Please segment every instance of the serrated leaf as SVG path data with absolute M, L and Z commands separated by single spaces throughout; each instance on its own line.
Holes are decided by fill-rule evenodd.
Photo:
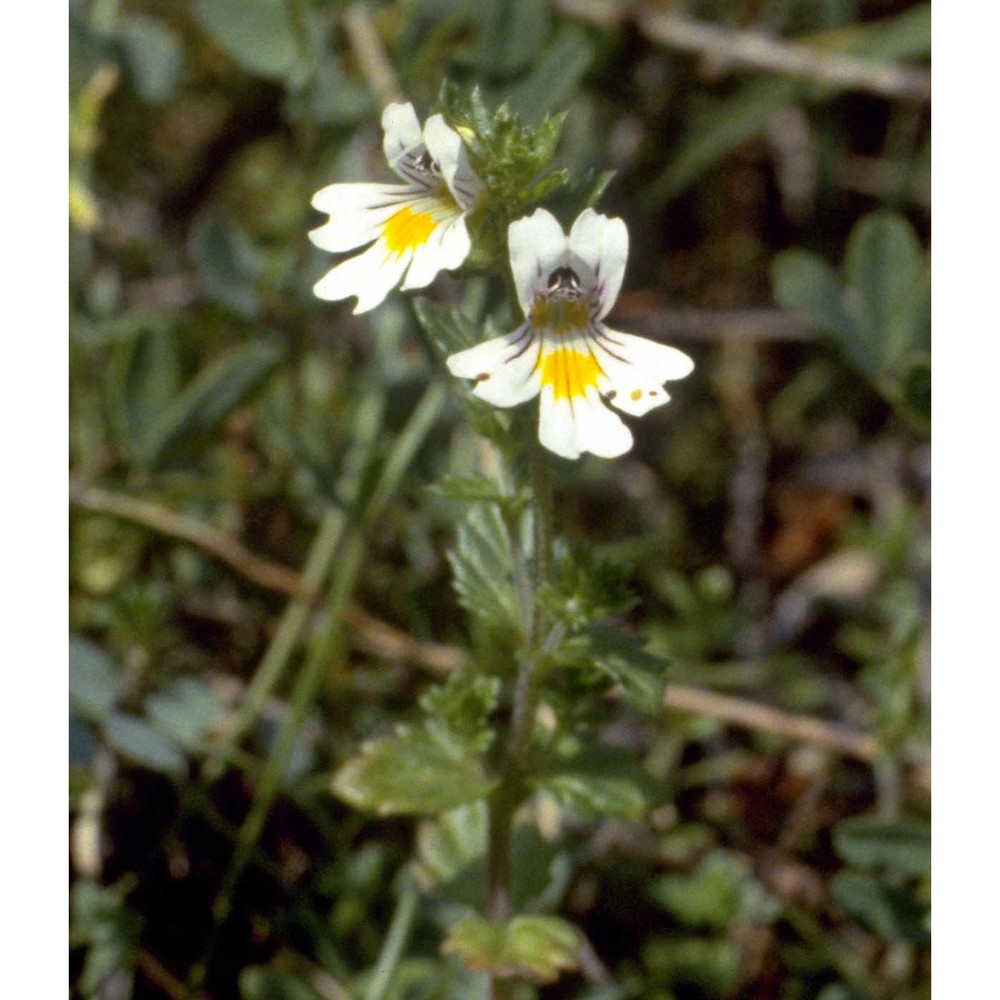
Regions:
M 869 870 L 884 870 L 914 877 L 925 875 L 931 871 L 931 825 L 921 821 L 904 819 L 885 820 L 872 816 L 859 816 L 846 819 L 837 824 L 833 832 L 833 845 L 841 858 L 858 868 Z
M 147 719 L 123 713 L 113 713 L 105 719 L 103 732 L 105 743 L 129 760 L 152 770 L 175 777 L 183 775 L 187 769 L 186 758 L 176 742 L 162 733 Z
M 441 745 L 454 749 L 457 754 L 481 753 L 490 747 L 494 733 L 486 724 L 487 718 L 497 705 L 500 691 L 499 678 L 456 671 L 444 684 L 430 688 L 420 699 L 419 704 L 425 714 L 424 729 Z
M 912 226 L 902 217 L 886 212 L 876 212 L 862 218 L 850 233 L 845 255 L 846 304 L 855 321 L 856 338 L 849 346 L 848 353 L 870 378 L 894 369 L 915 345 L 920 308 L 923 303 L 923 257 L 920 245 Z
M 165 103 L 174 95 L 184 67 L 184 49 L 178 36 L 158 19 L 141 15 L 130 15 L 121 20 L 117 34 L 124 51 L 130 76 L 140 99 L 146 103 L 155 105 Z
M 850 916 L 867 928 L 891 940 L 902 940 L 925 945 L 930 937 L 927 924 L 927 907 L 914 897 L 910 892 L 892 887 L 872 875 L 844 870 L 833 877 L 830 884 L 830 897 Z
M 539 599 L 547 611 L 557 620 L 572 628 L 584 628 L 593 622 L 623 614 L 635 605 L 635 599 L 628 589 L 629 570 L 621 564 L 601 559 L 592 549 L 581 545 L 562 544 L 556 558 L 557 569 L 555 582 L 542 590 Z
M 564 772 L 547 775 L 531 782 L 536 791 L 545 792 L 553 796 L 560 805 L 586 819 L 599 819 L 614 817 L 632 820 L 640 820 L 646 811 L 646 801 L 642 789 L 634 782 L 624 777 L 611 777 L 578 772 Z
M 363 746 L 359 754 L 341 767 L 333 778 L 333 792 L 353 807 L 373 811 L 381 815 L 441 813 L 485 797 L 495 787 L 495 781 L 485 777 L 477 760 L 471 753 L 443 745 L 420 728 L 400 727 L 394 735 L 372 740 Z
M 195 18 L 217 45 L 239 65 L 250 73 L 270 79 L 281 80 L 287 76 L 296 62 L 299 52 L 294 28 L 287 5 L 283 0 L 197 0 L 194 10 Z
M 499 628 L 515 633 L 520 630 L 520 609 L 514 582 L 513 558 L 508 530 L 498 510 L 494 506 L 478 505 L 469 509 L 458 529 L 455 548 L 447 555 L 454 574 L 454 585 L 460 602 L 470 613 Z
M 81 718 L 98 723 L 102 722 L 112 710 L 118 699 L 117 677 L 111 659 L 101 647 L 77 635 L 71 634 L 69 640 L 69 701 L 72 708 Z
M 611 628 L 595 627 L 589 631 L 592 664 L 619 685 L 625 700 L 641 711 L 651 715 L 658 715 L 662 709 L 665 680 L 666 661 L 644 649 L 644 640 Z
M 802 313 L 820 330 L 837 338 L 846 349 L 856 337 L 855 323 L 844 307 L 841 281 L 835 270 L 817 254 L 797 247 L 779 253 L 772 262 L 771 272 L 774 294 L 778 303 L 792 311 Z
M 497 977 L 523 977 L 542 984 L 556 981 L 562 972 L 576 969 L 582 941 L 579 932 L 564 920 L 550 916 L 518 916 L 505 925 L 494 924 L 475 914 L 452 925 L 441 951 L 454 954 L 471 970 L 488 972 Z
M 205 736 L 219 720 L 223 713 L 223 707 L 212 687 L 200 678 L 183 677 L 175 680 L 166 690 L 149 695 L 144 702 L 144 708 L 147 716 L 159 731 L 188 751 L 202 750 Z
M 142 460 L 149 468 L 159 468 L 178 460 L 212 435 L 233 410 L 247 401 L 263 384 L 283 360 L 283 351 L 275 345 L 264 341 L 255 341 L 233 349 L 213 364 L 203 370 L 172 401 L 148 429 L 143 441 Z

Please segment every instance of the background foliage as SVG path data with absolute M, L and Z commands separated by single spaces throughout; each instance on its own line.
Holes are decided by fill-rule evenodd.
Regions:
M 487 684 L 429 689 L 461 663 L 470 641 L 506 656 L 495 583 L 505 557 L 490 482 L 471 474 L 482 454 L 466 419 L 485 432 L 496 412 L 465 409 L 461 390 L 440 380 L 439 347 L 486 336 L 473 322 L 488 307 L 485 281 L 439 279 L 429 300 L 395 298 L 362 319 L 310 295 L 331 259 L 308 244 L 310 194 L 332 180 L 386 178 L 377 123 L 381 104 L 401 93 L 426 112 L 446 78 L 537 122 L 548 112 L 568 111 L 557 161 L 572 179 L 546 202 L 557 212 L 606 186 L 601 208 L 628 221 L 633 248 L 615 325 L 682 346 L 699 364 L 668 406 L 633 424 L 637 447 L 619 462 L 560 463 L 556 485 L 564 571 L 553 605 L 625 624 L 637 643 L 626 649 L 601 625 L 582 631 L 560 715 L 602 730 L 605 750 L 591 761 L 567 738 L 552 749 L 565 766 L 539 783 L 535 822 L 518 828 L 522 898 L 555 971 L 567 946 L 551 913 L 571 919 L 588 939 L 580 969 L 524 995 L 588 998 L 915 998 L 929 995 L 928 717 L 929 115 L 920 64 L 929 56 L 929 4 L 885 0 L 765 0 L 633 8 L 618 4 L 406 0 L 365 6 L 316 0 L 70 0 L 71 508 L 70 783 L 74 997 L 409 998 L 479 996 L 483 979 L 460 964 L 483 930 L 467 919 L 440 950 L 446 929 L 482 894 L 483 815 L 466 797 L 486 775 L 457 772 L 443 816 L 414 821 L 366 813 L 356 761 L 395 773 L 388 733 L 438 748 L 429 773 L 481 742 L 497 693 Z M 807 66 L 747 67 L 733 45 L 750 30 L 810 45 Z M 619 700 L 588 696 L 580 664 L 601 663 L 622 688 Z M 696 53 L 677 30 L 692 19 L 725 33 Z M 418 698 L 449 723 L 421 737 Z M 826 70 L 861 67 L 845 86 Z M 398 796 L 442 794 L 400 783 Z

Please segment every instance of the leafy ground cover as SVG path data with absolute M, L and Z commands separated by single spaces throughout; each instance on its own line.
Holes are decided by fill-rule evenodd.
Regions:
M 629 6 L 601 0 L 349 3 L 313 0 L 71 1 L 70 790 L 72 995 L 82 997 L 294 999 L 486 997 L 490 969 L 516 972 L 516 997 L 677 1000 L 891 1000 L 929 997 L 929 13 L 929 4 L 843 0 Z M 542 604 L 566 629 L 537 720 L 549 743 L 512 837 L 514 919 L 500 932 L 479 914 L 488 887 L 485 798 L 496 789 L 490 735 L 506 718 L 518 612 L 514 548 L 527 494 L 496 486 L 494 442 L 530 415 L 501 428 L 442 367 L 441 354 L 500 332 L 495 285 L 475 269 L 361 316 L 311 295 L 331 258 L 309 244 L 312 193 L 335 180 L 386 179 L 378 121 L 383 104 L 406 97 L 427 113 L 450 81 L 450 115 L 476 85 L 491 110 L 505 102 L 529 126 L 566 111 L 552 167 L 568 180 L 532 194 L 558 215 L 593 199 L 628 223 L 632 250 L 614 325 L 683 348 L 697 363 L 668 406 L 630 424 L 637 443 L 625 457 L 555 464 L 555 579 Z

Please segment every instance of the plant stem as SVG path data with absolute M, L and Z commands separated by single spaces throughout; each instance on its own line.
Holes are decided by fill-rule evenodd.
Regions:
M 364 1000 L 383 1000 L 391 984 L 412 926 L 419 900 L 419 888 L 409 875 L 404 874 L 400 884 L 399 897 L 393 916 L 379 955 Z
M 538 596 L 551 574 L 552 496 L 550 455 L 536 442 L 532 440 L 530 458 L 531 463 L 533 547 L 532 558 L 532 590 L 526 653 L 518 662 L 512 701 L 512 713 L 504 747 L 500 785 L 489 803 L 489 837 L 487 851 L 488 891 L 487 914 L 494 923 L 507 923 L 513 915 L 511 854 L 514 814 L 524 795 L 524 779 L 529 763 L 533 726 L 539 702 L 538 664 L 547 628 L 547 618 Z M 493 977 L 490 986 L 491 1000 L 504 1000 L 512 995 L 513 980 Z

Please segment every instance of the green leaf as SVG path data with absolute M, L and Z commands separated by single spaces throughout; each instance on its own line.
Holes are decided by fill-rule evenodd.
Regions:
M 478 914 L 461 920 L 452 926 L 441 950 L 458 956 L 470 970 L 486 971 L 497 977 L 523 977 L 542 984 L 554 982 L 562 972 L 576 969 L 582 941 L 579 932 L 564 920 L 550 916 L 518 916 L 505 925 L 492 924 Z
M 502 503 L 512 499 L 501 491 L 496 481 L 480 474 L 471 475 L 448 475 L 431 487 L 433 491 L 449 499 L 467 502 L 485 502 Z
M 144 708 L 147 716 L 161 733 L 188 751 L 201 751 L 206 736 L 222 717 L 223 707 L 212 687 L 203 680 L 191 677 L 182 677 L 175 680 L 165 691 L 153 693 L 146 698 Z
M 189 252 L 194 263 L 200 284 L 207 295 L 247 319 L 255 319 L 260 313 L 260 304 L 255 285 L 264 267 L 263 254 L 243 229 L 207 213 L 201 216 L 192 227 L 189 243 Z
M 162 104 L 174 97 L 184 66 L 184 49 L 177 35 L 157 19 L 141 15 L 130 15 L 121 20 L 117 34 L 124 51 L 126 61 L 131 79 L 141 100 L 152 105 Z
M 253 341 L 232 350 L 196 376 L 149 427 L 143 441 L 142 460 L 148 467 L 159 468 L 180 460 L 213 434 L 231 412 L 244 403 L 258 390 L 283 360 L 283 351 L 274 344 L 263 341 Z
M 431 688 L 420 699 L 419 703 L 426 716 L 423 724 L 428 733 L 444 746 L 454 748 L 456 752 L 477 753 L 485 751 L 492 741 L 493 733 L 486 723 L 487 718 L 497 705 L 500 691 L 499 678 L 476 675 L 463 671 L 454 673 L 445 683 Z
M 140 917 L 125 907 L 121 892 L 113 888 L 101 886 L 94 882 L 82 879 L 75 882 L 70 891 L 70 939 L 72 947 L 87 946 L 87 953 L 78 983 L 81 993 L 88 998 L 101 996 L 101 987 L 110 974 L 120 969 L 130 970 L 134 966 L 142 923 Z
M 137 716 L 114 712 L 105 719 L 103 734 L 106 743 L 128 759 L 151 770 L 178 777 L 186 773 L 187 765 L 185 756 L 175 741 L 162 733 L 147 720 Z
M 449 811 L 433 819 L 421 822 L 417 835 L 417 851 L 420 874 L 425 885 L 451 882 L 472 866 L 480 862 L 486 853 L 488 822 L 486 803 L 480 800 Z
M 907 891 L 888 886 L 876 876 L 850 871 L 843 871 L 834 876 L 830 884 L 830 896 L 847 914 L 867 928 L 889 939 L 906 941 L 922 945 L 929 941 L 928 908 Z
M 795 80 L 779 79 L 755 79 L 743 84 L 733 95 L 717 102 L 708 110 L 699 115 L 677 145 L 678 151 L 662 174 L 650 187 L 647 193 L 649 203 L 655 206 L 675 198 L 706 173 L 728 154 L 763 132 L 774 115 L 797 100 L 801 85 Z
M 564 772 L 547 775 L 531 782 L 534 790 L 551 794 L 560 805 L 586 819 L 594 820 L 615 817 L 637 821 L 644 815 L 647 805 L 643 790 L 633 781 L 624 777 L 595 775 L 582 772 Z
M 631 571 L 619 562 L 603 560 L 588 546 L 562 543 L 556 558 L 557 569 L 555 582 L 542 589 L 539 599 L 550 614 L 571 629 L 584 628 L 595 621 L 622 615 L 636 605 L 636 600 L 627 587 Z
M 929 355 L 919 354 L 913 358 L 904 378 L 898 402 L 901 409 L 913 418 L 914 422 L 926 430 L 929 426 L 931 418 L 932 384 L 931 377 L 931 363 Z
M 439 813 L 485 797 L 492 791 L 496 782 L 485 777 L 475 756 L 464 748 L 444 745 L 420 727 L 400 726 L 394 735 L 378 738 L 365 744 L 358 755 L 343 765 L 333 777 L 333 792 L 355 808 L 373 811 L 381 815 Z
M 549 33 L 552 16 L 546 5 L 533 0 L 508 0 L 508 2 L 475 5 L 473 13 L 479 14 L 478 42 L 474 63 L 477 74 L 484 76 L 506 76 L 524 70 L 534 62 Z
M 239 977 L 239 989 L 242 1000 L 321 1000 L 321 996 L 297 975 L 291 972 L 260 966 L 251 966 L 243 969 Z
M 819 46 L 875 60 L 896 60 L 915 59 L 931 55 L 932 26 L 931 3 L 920 3 L 896 16 L 871 21 L 859 22 L 815 35 L 811 39 Z
M 855 341 L 849 346 L 848 354 L 870 378 L 895 369 L 915 345 L 919 312 L 925 301 L 923 294 L 924 268 L 921 247 L 912 226 L 902 217 L 886 212 L 877 212 L 864 217 L 854 228 L 849 238 L 845 254 L 846 304 L 854 319 L 857 332 Z
M 109 380 L 113 397 L 112 417 L 118 439 L 132 458 L 142 457 L 146 434 L 179 391 L 180 379 L 179 365 L 173 336 L 162 328 L 142 330 L 133 338 L 123 344 L 113 359 Z
M 715 997 L 729 997 L 736 994 L 740 976 L 742 961 L 741 946 L 732 940 L 673 935 L 658 935 L 641 946 L 642 961 L 656 977 L 672 983 L 700 986 L 698 991 L 690 991 L 696 995 Z
M 69 638 L 69 701 L 72 708 L 81 718 L 98 723 L 103 722 L 113 709 L 118 699 L 118 690 L 116 673 L 109 656 L 100 646 L 72 633 Z
M 507 527 L 495 506 L 478 505 L 469 508 L 458 529 L 455 548 L 447 555 L 454 572 L 454 584 L 460 603 L 472 614 L 488 623 L 513 635 L 521 633 L 520 609 L 514 582 L 513 557 Z
M 769 895 L 755 878 L 744 860 L 729 852 L 715 851 L 705 857 L 691 873 L 672 873 L 658 877 L 649 888 L 651 899 L 687 927 L 724 930 L 736 921 L 772 922 L 779 916 L 781 908 L 779 902 Z
M 644 650 L 644 640 L 608 627 L 596 626 L 589 630 L 590 652 L 593 667 L 613 680 L 620 687 L 625 700 L 639 710 L 649 715 L 658 715 L 662 710 L 665 682 L 664 673 L 668 661 Z
M 804 314 L 818 329 L 835 337 L 846 350 L 857 338 L 855 322 L 845 309 L 841 283 L 834 269 L 815 253 L 797 247 L 778 253 L 772 264 L 771 273 L 775 299 L 787 309 Z
M 531 72 L 507 93 L 511 107 L 529 121 L 540 119 L 544 114 L 566 106 L 572 98 L 594 59 L 594 46 L 583 29 L 576 24 L 563 24 L 556 36 L 541 54 Z M 545 158 L 546 163 L 551 156 L 551 152 Z
M 281 80 L 290 73 L 299 55 L 294 26 L 285 0 L 197 0 L 194 10 L 195 18 L 216 44 L 239 65 L 252 74 L 271 79 Z
M 418 321 L 432 343 L 443 357 L 475 345 L 484 339 L 481 327 L 458 310 L 453 307 L 424 298 L 415 298 L 412 303 Z
M 833 830 L 833 845 L 842 859 L 858 868 L 870 871 L 884 870 L 914 877 L 923 876 L 931 871 L 931 825 L 921 821 L 904 819 L 885 820 L 872 816 L 859 816 L 842 820 Z

